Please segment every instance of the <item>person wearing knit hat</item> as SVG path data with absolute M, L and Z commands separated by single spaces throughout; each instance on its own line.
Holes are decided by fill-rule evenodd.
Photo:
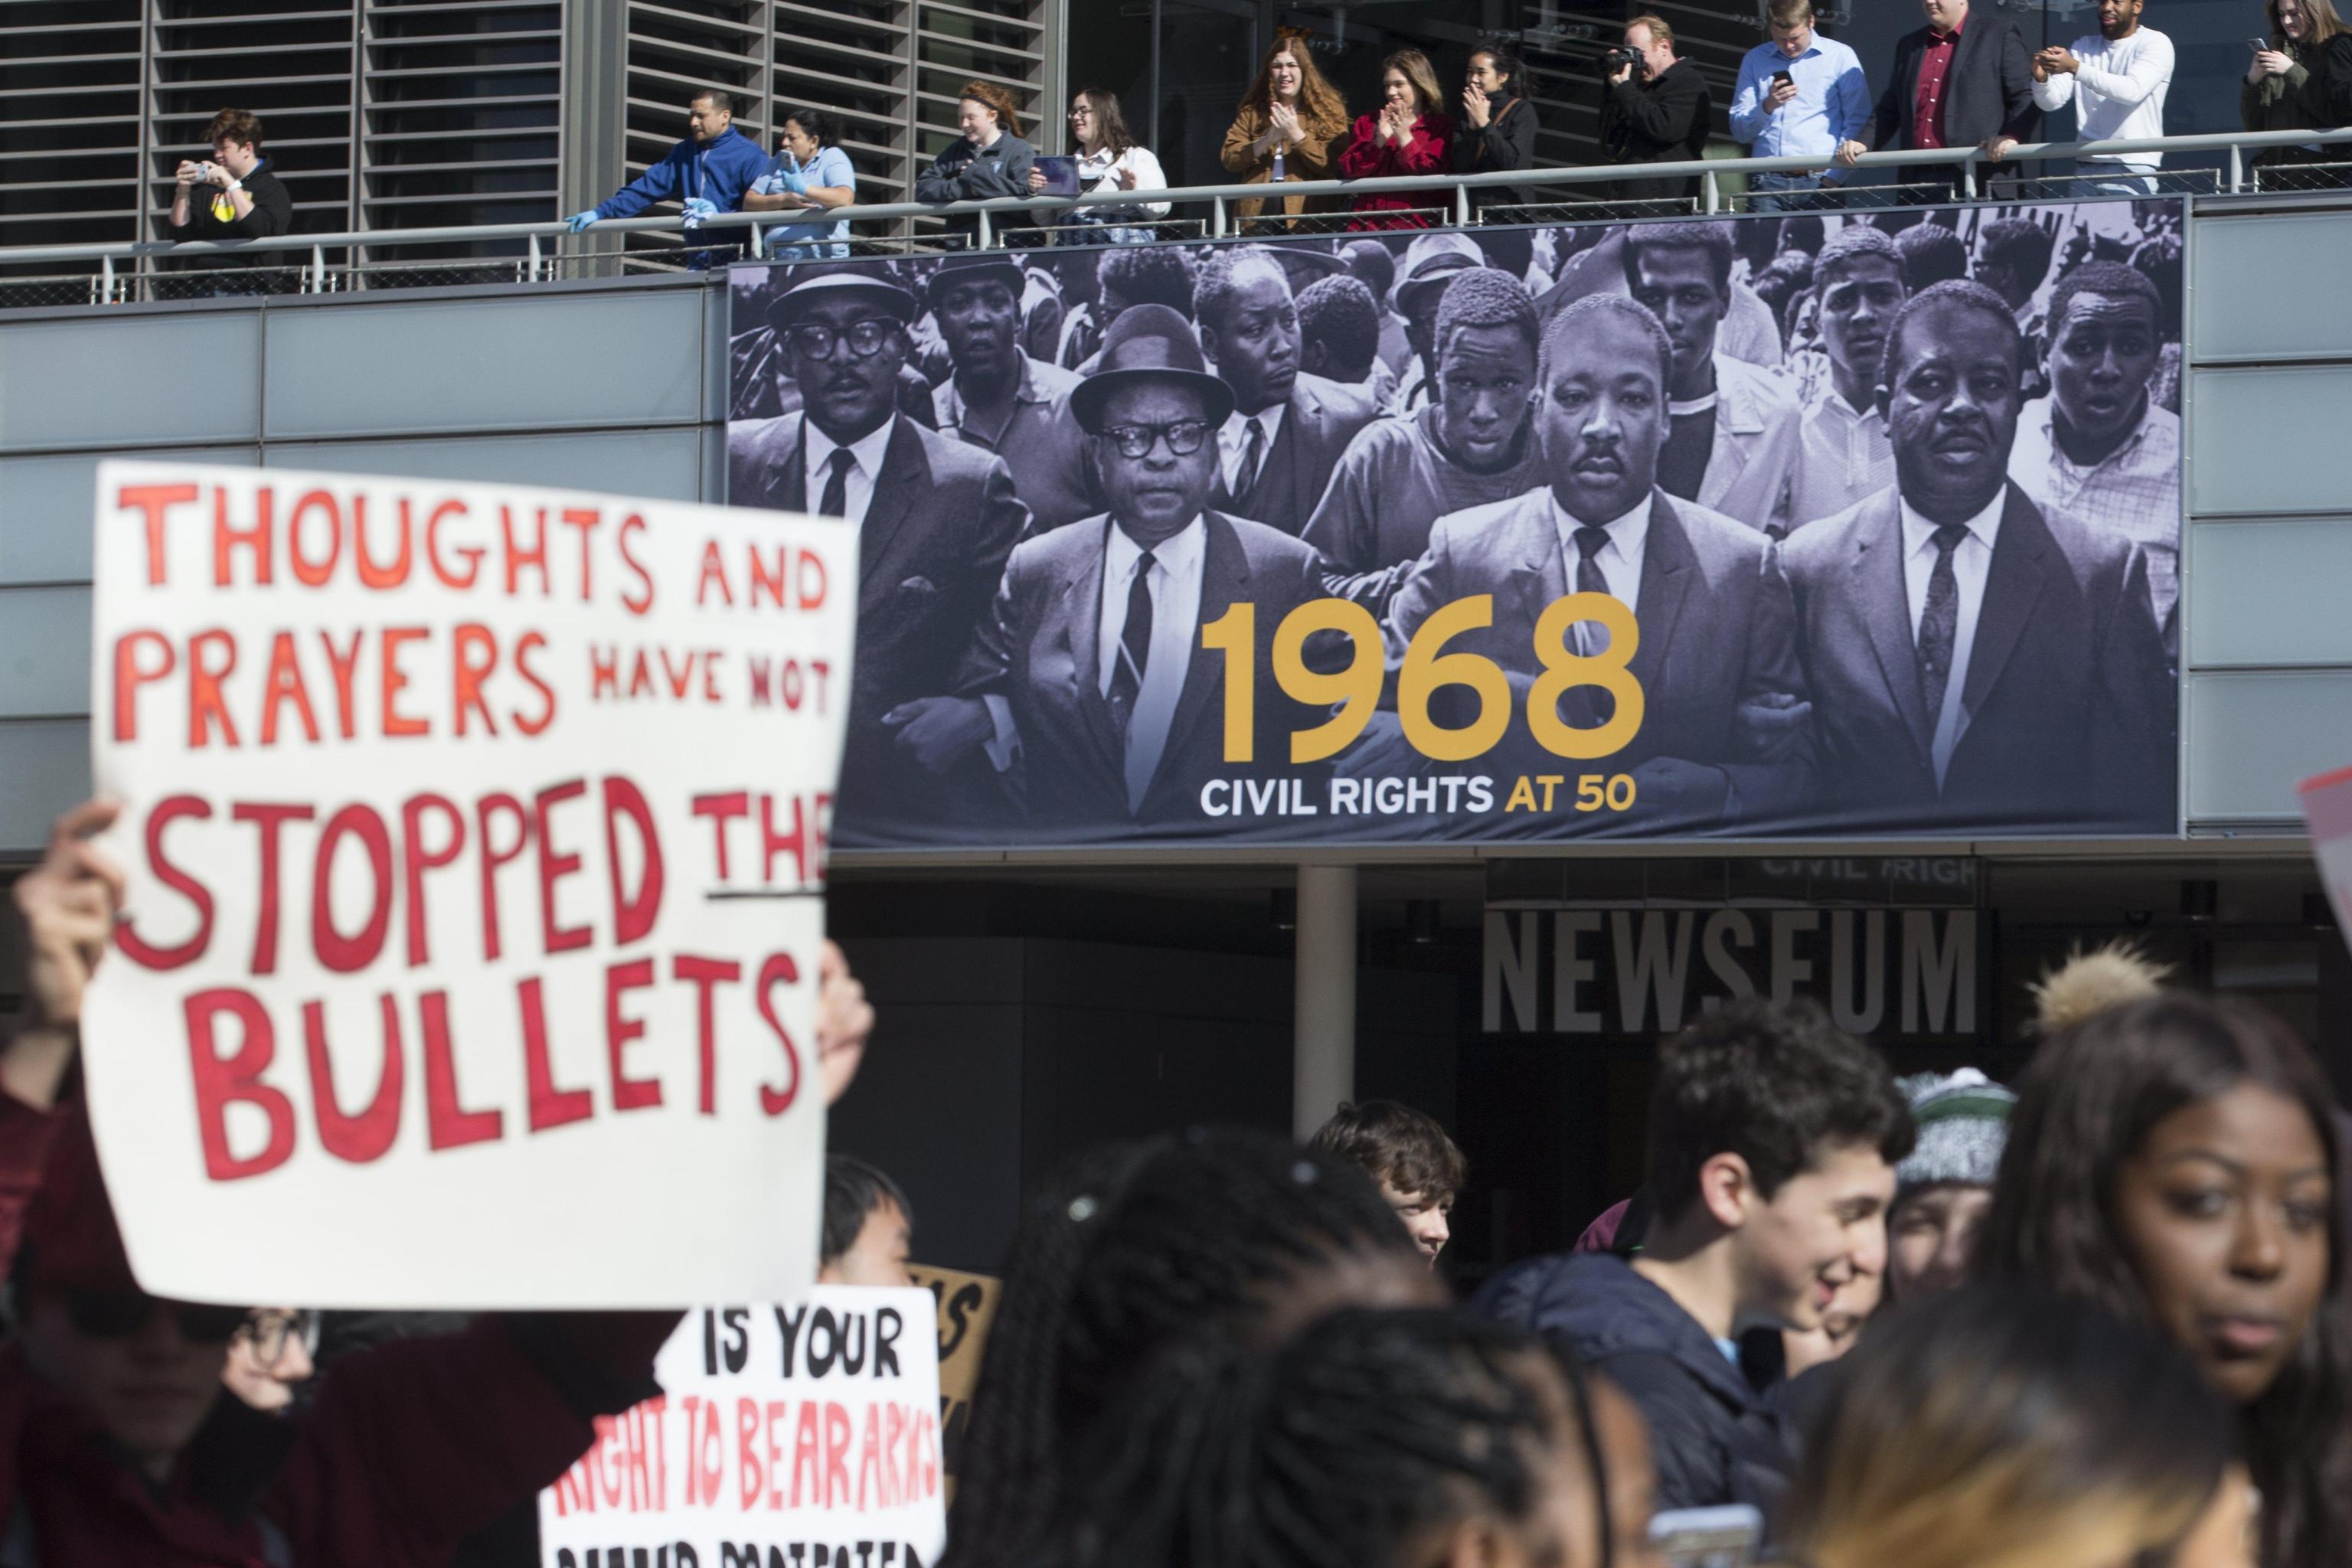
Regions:
M 1897 1080 L 1910 1103 L 1918 1138 L 1913 1152 L 1897 1165 L 1897 1193 L 1890 1212 L 1886 1296 L 1896 1304 L 1963 1284 L 1973 1240 L 1990 1204 L 2016 1094 L 1971 1068 L 1948 1075 L 1920 1074 Z

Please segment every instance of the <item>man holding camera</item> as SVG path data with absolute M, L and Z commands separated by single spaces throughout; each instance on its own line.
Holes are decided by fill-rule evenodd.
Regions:
M 281 180 L 263 166 L 261 121 L 248 110 L 223 110 L 206 127 L 205 139 L 212 147 L 212 158 L 178 163 L 174 197 L 166 233 L 173 241 L 232 241 L 283 235 L 290 228 L 291 200 Z M 218 266 L 248 268 L 263 264 L 265 258 L 248 255 L 221 258 Z
M 1612 163 L 1626 164 L 1701 160 L 1712 121 L 1710 89 L 1697 67 L 1675 55 L 1672 26 L 1655 16 L 1643 15 L 1626 23 L 1621 46 L 1603 55 L 1602 68 L 1607 82 L 1601 110 L 1601 141 Z M 1697 196 L 1701 180 L 1695 175 L 1679 178 L 1616 181 L 1614 194 L 1618 200 L 1678 200 Z

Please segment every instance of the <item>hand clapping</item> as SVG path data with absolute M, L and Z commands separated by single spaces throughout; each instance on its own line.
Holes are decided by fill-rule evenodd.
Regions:
M 1490 103 L 1487 94 L 1479 87 L 1473 85 L 1465 88 L 1463 100 L 1465 119 L 1472 127 L 1482 128 L 1487 124 L 1490 117 Z

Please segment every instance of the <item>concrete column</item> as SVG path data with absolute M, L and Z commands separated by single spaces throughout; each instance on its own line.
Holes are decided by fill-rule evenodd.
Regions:
M 1301 1140 L 1313 1133 L 1354 1090 L 1357 971 L 1357 872 L 1352 866 L 1301 865 L 1297 869 L 1294 1048 L 1294 1130 Z

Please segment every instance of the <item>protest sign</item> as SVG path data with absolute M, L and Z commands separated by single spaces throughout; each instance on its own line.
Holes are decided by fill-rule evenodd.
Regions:
M 332 1307 L 611 1308 L 800 1296 L 814 1278 L 824 1122 L 814 1037 L 830 811 L 845 711 L 857 564 L 856 531 L 828 520 L 488 485 L 112 462 L 98 471 L 92 727 L 97 784 L 125 807 L 104 846 L 128 871 L 126 910 L 84 1021 L 91 1115 L 132 1268 L 148 1290 L 175 1298 Z
M 2298 784 L 2298 794 L 2313 843 L 2313 853 L 2341 932 L 2352 933 L 2352 766 L 2313 777 Z
M 922 1289 L 821 1286 L 798 1305 L 703 1309 L 688 1314 L 656 1361 L 663 1394 L 615 1417 L 598 1418 L 596 1446 L 539 1498 L 541 1560 L 546 1568 L 624 1568 L 662 1561 L 673 1568 L 917 1568 L 936 1562 L 946 1535 L 933 1299 Z
M 992 1277 L 921 1265 L 908 1265 L 909 1275 L 936 1297 L 937 1307 L 943 1460 L 950 1489 L 961 1469 L 961 1456 L 984 1350 L 1002 1289 L 1001 1281 Z

